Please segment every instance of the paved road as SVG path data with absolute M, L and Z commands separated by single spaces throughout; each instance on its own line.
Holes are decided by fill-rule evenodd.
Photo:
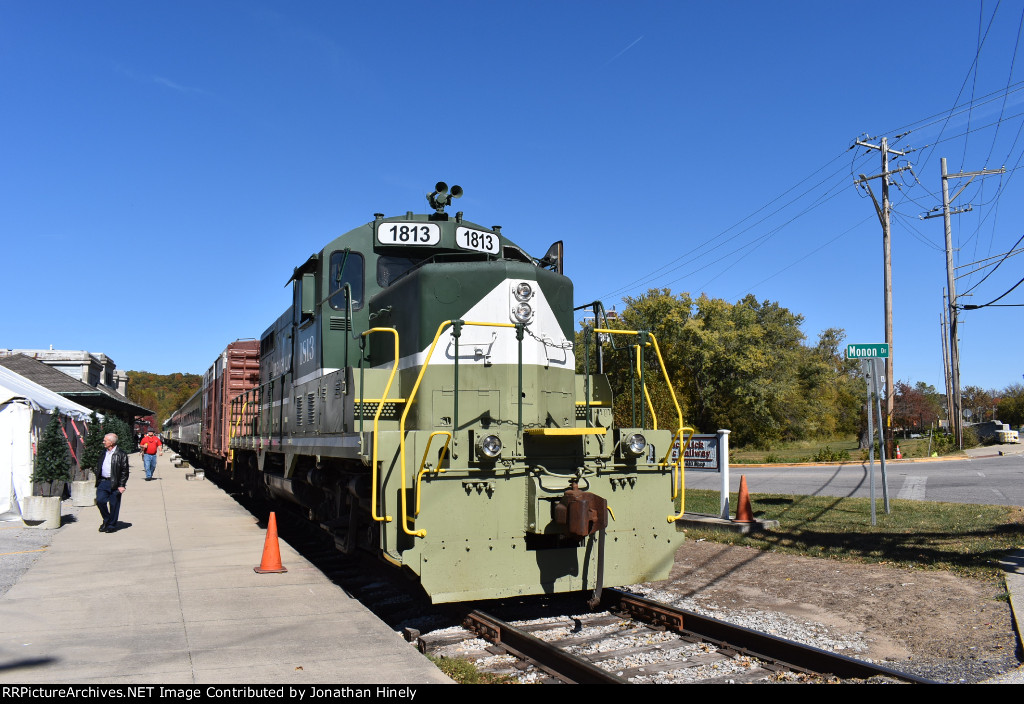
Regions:
M 1024 454 L 1008 454 L 1004 456 L 975 457 L 970 459 L 932 462 L 887 462 L 888 497 L 959 503 L 971 503 L 1024 506 Z M 867 463 L 808 467 L 804 466 L 759 468 L 735 465 L 730 468 L 730 491 L 737 492 L 741 475 L 745 475 L 750 493 L 775 493 L 807 495 L 870 497 L 870 476 Z M 686 475 L 686 487 L 690 489 L 719 489 L 721 480 L 718 474 L 688 471 Z M 875 462 L 876 498 L 882 498 L 882 482 L 880 463 Z

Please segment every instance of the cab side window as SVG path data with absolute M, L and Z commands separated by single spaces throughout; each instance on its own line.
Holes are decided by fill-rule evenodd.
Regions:
M 330 304 L 333 309 L 344 311 L 346 307 L 346 296 L 344 292 L 344 287 L 347 283 L 351 289 L 351 301 L 353 310 L 359 310 L 363 307 L 364 287 L 364 262 L 363 255 L 355 252 L 338 251 L 331 254 L 329 273 L 330 293 Z

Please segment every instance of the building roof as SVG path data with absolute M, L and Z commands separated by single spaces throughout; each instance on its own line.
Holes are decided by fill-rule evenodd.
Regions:
M 12 370 L 0 366 L 0 406 L 11 402 L 24 401 L 34 408 L 50 410 L 57 409 L 64 414 L 80 420 L 87 420 L 90 415 L 90 409 L 79 404 L 64 396 L 52 391 Z
M 101 412 L 111 412 L 117 415 L 135 416 L 153 414 L 152 410 L 140 406 L 129 401 L 126 397 L 103 385 L 92 387 L 44 363 L 21 354 L 0 356 L 0 365 L 50 390 L 91 409 Z

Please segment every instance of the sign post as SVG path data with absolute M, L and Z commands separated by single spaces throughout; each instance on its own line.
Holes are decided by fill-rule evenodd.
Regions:
M 730 521 L 729 486 L 729 445 L 728 438 L 730 431 L 725 429 L 721 429 L 715 434 L 698 434 L 693 436 L 685 450 L 683 460 L 685 470 L 696 471 L 719 472 L 721 477 L 720 500 L 720 518 Z M 678 460 L 679 440 L 674 444 L 673 461 Z
M 869 475 L 871 510 L 871 524 L 876 526 L 876 496 L 874 466 L 874 430 L 873 415 L 877 410 L 878 422 L 878 431 L 884 507 L 886 514 L 890 513 L 888 496 L 883 419 L 881 411 L 880 393 L 878 383 L 880 361 L 889 357 L 889 345 L 885 343 L 869 343 L 847 345 L 846 359 L 860 359 L 862 371 L 865 376 L 867 391 L 867 407 L 869 438 Z

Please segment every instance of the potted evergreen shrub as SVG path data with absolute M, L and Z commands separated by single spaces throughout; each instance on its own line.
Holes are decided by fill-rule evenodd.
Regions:
M 118 437 L 118 447 L 130 455 L 138 449 L 137 448 L 131 428 L 127 423 L 111 414 L 107 414 L 102 424 L 101 447 L 102 445 L 102 435 L 109 433 L 115 433 Z
M 50 529 L 59 528 L 61 515 L 60 503 L 67 483 L 70 479 L 71 456 L 61 429 L 59 409 L 55 409 L 39 443 L 36 454 L 32 479 L 34 487 L 33 496 L 25 497 L 23 520 L 28 526 Z
M 85 447 L 82 452 L 79 464 L 79 470 L 71 483 L 72 506 L 91 506 L 95 504 L 95 483 L 92 473 L 98 470 L 99 462 L 104 453 L 103 442 L 103 430 L 99 420 L 94 410 L 91 416 L 85 442 Z

